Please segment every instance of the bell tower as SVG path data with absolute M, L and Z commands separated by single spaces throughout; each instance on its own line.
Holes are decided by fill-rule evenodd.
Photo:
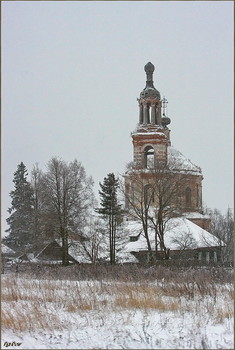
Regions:
M 131 133 L 133 146 L 133 160 L 125 174 L 125 192 L 132 202 L 139 206 L 143 197 L 147 202 L 150 197 L 150 205 L 156 208 L 158 207 L 161 193 L 165 193 L 163 190 L 164 178 L 168 189 L 168 194 L 172 200 L 169 205 L 198 225 L 205 229 L 209 228 L 209 221 L 207 217 L 203 215 L 202 206 L 202 183 L 203 177 L 201 169 L 194 164 L 175 148 L 171 146 L 169 125 L 171 121 L 167 114 L 167 101 L 165 97 L 162 99 L 160 93 L 154 86 L 153 75 L 155 68 L 151 62 L 148 62 L 144 68 L 146 75 L 146 87 L 141 91 L 140 96 L 137 100 L 139 105 L 139 119 L 136 129 Z M 177 184 L 177 195 L 174 196 L 173 186 L 168 186 L 169 183 Z M 129 205 L 127 200 L 126 207 Z
M 165 162 L 167 158 L 167 148 L 170 144 L 170 131 L 167 126 L 170 124 L 170 118 L 165 116 L 166 103 L 166 99 L 161 100 L 160 92 L 154 87 L 153 74 L 155 67 L 150 61 L 145 65 L 144 69 L 146 73 L 146 85 L 140 94 L 140 98 L 137 100 L 139 104 L 139 122 L 135 131 L 131 134 L 133 142 L 134 152 L 134 163 L 136 169 L 150 169 L 156 167 L 159 162 Z M 162 116 L 162 105 L 164 108 L 164 112 Z

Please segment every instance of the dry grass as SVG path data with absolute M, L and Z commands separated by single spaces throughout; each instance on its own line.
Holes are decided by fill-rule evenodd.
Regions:
M 38 303 L 29 304 L 25 304 L 22 309 L 22 305 L 18 305 L 15 303 L 9 303 L 5 309 L 2 305 L 2 327 L 8 329 L 14 330 L 19 332 L 30 331 L 37 329 L 61 329 L 63 328 L 61 324 L 60 318 L 56 314 L 45 314 L 45 310 L 42 309 Z
M 86 302 L 84 302 L 80 304 L 68 303 L 66 303 L 66 307 L 68 312 L 72 312 L 87 311 L 91 310 L 95 307 L 91 304 L 93 303 Z
M 61 313 L 66 317 L 66 313 L 85 313 L 94 310 L 110 310 L 133 309 L 156 310 L 160 312 L 177 312 L 181 313 L 188 312 L 194 313 L 209 314 L 214 323 L 221 323 L 226 319 L 233 317 L 233 291 L 232 284 L 223 285 L 218 285 L 213 282 L 205 282 L 204 278 L 199 278 L 190 281 L 189 279 L 171 282 L 163 280 L 152 282 L 147 280 L 139 282 L 128 281 L 124 282 L 99 280 L 95 281 L 44 280 L 30 279 L 9 275 L 4 275 L 2 279 L 2 327 L 4 328 L 22 332 L 27 330 L 50 329 L 64 329 L 61 319 Z M 66 320 L 66 327 L 69 327 L 69 322 Z M 222 308 L 221 303 L 228 306 Z
M 163 279 L 168 282 L 205 281 L 209 283 L 215 282 L 220 284 L 233 283 L 233 268 L 220 266 L 201 266 L 198 263 L 194 268 L 191 261 L 185 261 L 185 260 L 178 262 L 173 260 L 160 261 L 158 265 L 150 266 L 145 266 L 137 264 L 115 265 L 97 265 L 87 264 L 73 265 L 66 267 L 59 265 L 52 265 L 50 266 L 30 264 L 23 264 L 19 266 L 19 275 L 25 275 L 27 279 L 30 277 L 34 279 L 43 280 L 67 280 L 82 281 L 87 280 L 106 281 L 133 282 L 144 283 L 147 281 L 152 282 Z
M 169 301 L 171 300 L 163 301 L 164 294 L 161 287 L 157 285 L 151 285 L 147 283 L 145 284 L 135 284 L 127 283 L 125 284 L 117 284 L 115 290 L 115 306 L 123 308 L 146 309 L 155 309 L 163 311 L 177 311 L 180 307 L 178 301 Z
M 218 308 L 216 311 L 214 323 L 223 323 L 225 319 L 233 319 L 234 317 L 234 310 L 233 308 L 229 308 L 229 306 L 228 305 L 225 309 L 221 308 Z
M 143 294 L 145 295 L 118 296 L 115 301 L 115 305 L 116 307 L 137 309 L 153 309 L 166 312 L 169 311 L 176 311 L 180 309 L 180 305 L 177 301 L 171 302 L 164 302 L 162 299 L 152 295 L 147 296 L 149 295 Z

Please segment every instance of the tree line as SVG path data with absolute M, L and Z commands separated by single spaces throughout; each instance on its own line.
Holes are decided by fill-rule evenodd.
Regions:
M 169 251 L 165 244 L 165 238 L 166 228 L 170 219 L 181 216 L 179 201 L 187 174 L 176 171 L 177 165 L 170 162 L 157 167 L 151 172 L 156 174 L 151 180 L 134 171 L 133 165 L 129 165 L 126 180 L 118 180 L 112 172 L 108 174 L 100 185 L 99 195 L 101 200 L 98 204 L 94 194 L 93 187 L 94 183 L 92 177 L 87 175 L 81 163 L 76 160 L 68 163 L 54 156 L 47 164 L 44 172 L 35 164 L 31 173 L 31 178 L 28 182 L 28 172 L 23 162 L 19 164 L 13 178 L 14 190 L 10 192 L 11 206 L 8 210 L 9 214 L 7 221 L 9 227 L 7 231 L 9 235 L 6 240 L 24 249 L 36 250 L 44 243 L 57 239 L 61 240 L 63 254 L 62 261 L 63 265 L 69 265 L 69 248 L 76 240 L 80 241 L 79 248 L 93 264 L 98 262 L 101 256 L 112 264 L 116 264 L 117 258 L 116 254 L 122 238 L 123 217 L 127 217 L 141 223 L 142 233 L 146 240 L 150 263 L 155 261 L 159 255 L 164 259 L 169 259 Z M 206 213 L 211 217 L 211 227 L 210 232 L 216 236 L 221 245 L 225 244 L 223 260 L 233 260 L 233 233 L 234 219 L 231 210 L 227 211 L 226 215 L 222 215 L 218 210 L 212 210 L 207 209 Z M 186 237 L 178 237 L 179 249 L 183 250 L 193 248 L 194 243 L 190 234 Z M 155 231 L 155 245 L 154 250 L 150 241 L 150 229 Z M 125 201 L 125 205 L 120 203 Z
M 44 173 L 36 164 L 33 168 L 30 181 L 28 181 L 28 172 L 23 162 L 19 164 L 13 178 L 14 188 L 10 193 L 11 201 L 11 206 L 8 210 L 10 215 L 7 219 L 7 223 L 9 227 L 6 231 L 8 233 L 7 242 L 13 244 L 18 247 L 22 247 L 22 251 L 27 250 L 36 251 L 41 246 L 43 242 L 47 242 L 57 239 L 61 240 L 63 254 L 62 259 L 63 265 L 68 265 L 69 261 L 68 255 L 70 238 L 80 240 L 84 251 L 91 261 L 94 262 L 98 259 L 98 250 L 105 232 L 95 212 L 99 213 L 104 221 L 108 223 L 108 228 L 110 245 L 110 262 L 115 263 L 115 248 L 116 250 L 115 238 L 117 226 L 120 221 L 121 207 L 117 201 L 117 194 L 118 182 L 115 178 L 114 174 L 109 174 L 105 179 L 100 191 L 101 200 L 100 207 L 97 208 L 97 203 L 95 199 L 93 188 L 94 183 L 92 177 L 87 176 L 84 168 L 81 163 L 76 160 L 68 163 L 54 156 L 46 165 L 46 170 Z

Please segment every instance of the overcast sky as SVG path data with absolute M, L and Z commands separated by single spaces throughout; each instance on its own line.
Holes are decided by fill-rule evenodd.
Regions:
M 132 157 L 132 142 L 130 134 L 138 122 L 138 107 L 137 98 L 145 85 L 144 65 L 150 60 L 155 66 L 154 85 L 168 101 L 168 115 L 172 121 L 170 125 L 172 145 L 202 169 L 204 177 L 203 184 L 203 201 L 209 208 L 217 208 L 224 213 L 228 207 L 233 207 L 233 16 L 233 2 L 229 1 L 161 1 L 141 2 L 137 1 L 69 2 L 18 1 L 14 2 L 2 2 L 2 218 L 4 230 L 7 210 L 11 202 L 9 193 L 13 188 L 13 174 L 22 160 L 30 173 L 36 161 L 44 171 L 46 164 L 52 156 L 58 156 L 67 161 L 78 159 L 95 181 L 95 192 L 98 193 L 99 184 L 110 171 L 120 175 Z

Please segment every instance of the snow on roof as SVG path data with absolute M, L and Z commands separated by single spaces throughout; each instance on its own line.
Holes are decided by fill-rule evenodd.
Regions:
M 164 137 L 166 136 L 164 130 L 163 126 L 152 124 L 137 124 L 135 129 L 132 133 L 131 131 L 131 136 L 136 135 L 146 135 L 144 136 L 153 135 L 159 135 Z
M 190 234 L 193 239 L 195 243 L 195 248 L 201 248 L 211 246 L 218 246 L 218 242 L 215 236 L 210 233 L 186 218 L 178 218 L 170 219 L 167 224 L 166 241 L 166 245 L 168 245 L 170 249 L 176 249 L 179 247 L 178 244 L 172 242 L 174 239 L 181 238 L 182 234 L 186 235 Z
M 184 217 L 178 218 L 173 218 L 168 221 L 166 225 L 165 238 L 165 242 L 166 248 L 173 250 L 180 250 L 180 243 L 184 243 L 183 240 L 186 240 L 189 236 L 191 239 L 191 246 L 188 248 L 204 248 L 210 246 L 220 246 L 216 238 L 216 237 Z M 134 222 L 129 221 L 126 228 L 127 233 L 131 236 L 137 236 L 141 231 L 141 235 L 137 241 L 127 243 L 124 250 L 129 252 L 136 251 L 147 250 L 147 243 L 145 238 L 143 234 L 143 231 L 141 223 L 136 221 Z M 151 244 L 152 249 L 155 250 L 155 233 L 153 228 L 149 227 L 149 236 Z
M 183 216 L 187 218 L 188 219 L 210 219 L 210 216 L 205 214 L 202 214 L 198 212 L 191 212 L 187 213 L 183 213 Z
M 132 220 L 128 220 L 127 222 L 126 220 L 126 224 L 125 229 L 129 234 L 130 235 L 136 236 L 141 233 L 143 229 L 142 230 L 142 226 L 139 221 Z
M 117 255 L 117 259 L 118 263 L 137 263 L 139 262 L 137 258 L 129 252 L 127 251 L 121 250 L 123 251 L 118 252 Z
M 131 135 L 154 135 L 159 134 L 157 135 L 165 136 L 165 135 L 164 133 L 159 131 L 145 132 L 141 132 L 135 131 L 137 132 L 132 132 Z
M 75 244 L 69 247 L 69 254 L 80 263 L 91 263 L 90 259 L 88 257 L 85 253 L 82 247 L 82 246 L 81 242 L 76 242 Z
M 173 169 L 175 170 L 191 172 L 198 174 L 196 175 L 201 175 L 201 168 L 195 165 L 180 152 L 171 146 L 168 146 L 168 161 L 172 163 L 173 165 Z
M 1 244 L 1 250 L 3 254 L 15 254 L 15 251 L 8 247 L 2 243 Z

